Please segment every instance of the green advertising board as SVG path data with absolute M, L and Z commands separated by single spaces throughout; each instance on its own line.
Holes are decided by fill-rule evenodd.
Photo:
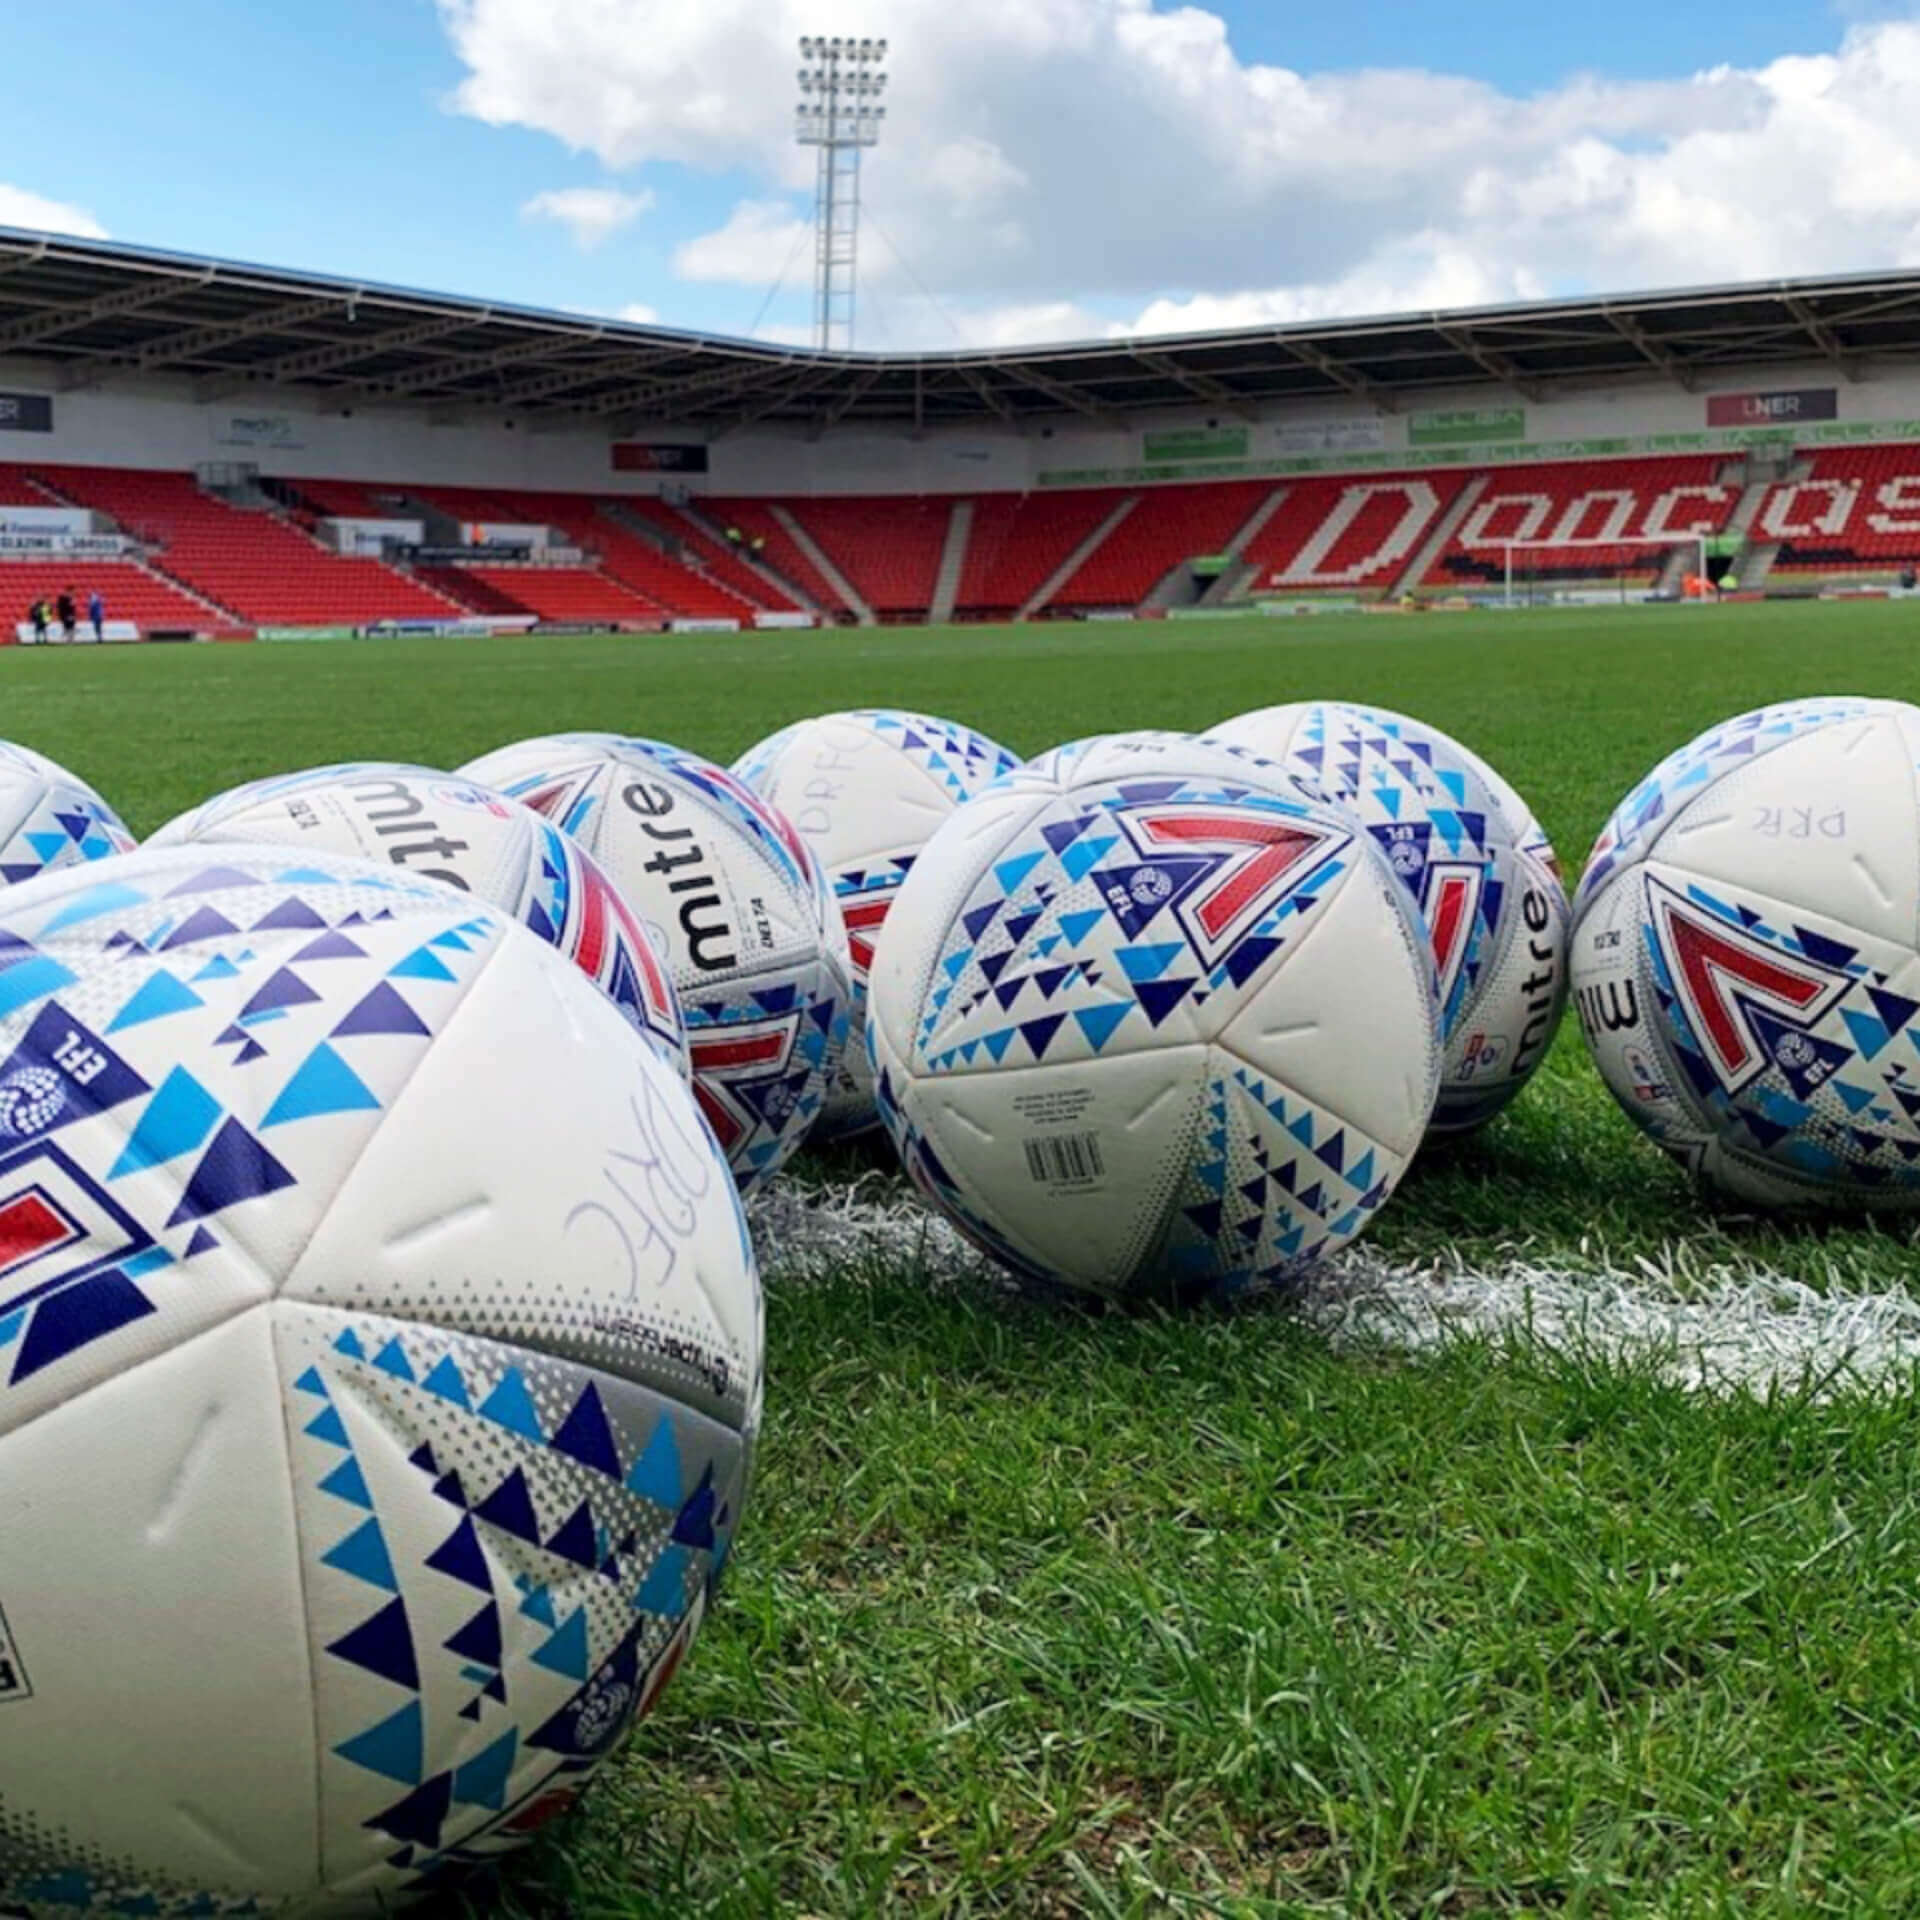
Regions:
M 1246 427 L 1181 429 L 1144 432 L 1142 438 L 1143 463 L 1148 467 L 1216 460 L 1245 460 L 1250 451 L 1250 432 Z
M 1484 409 L 1435 411 L 1411 414 L 1408 420 L 1408 443 L 1413 446 L 1461 446 L 1517 442 L 1525 439 L 1525 407 L 1514 406 Z

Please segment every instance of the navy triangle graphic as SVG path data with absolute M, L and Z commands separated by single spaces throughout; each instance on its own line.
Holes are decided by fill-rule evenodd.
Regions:
M 1133 990 L 1151 1024 L 1157 1027 L 1184 1001 L 1198 983 L 1194 977 L 1170 981 L 1152 981 L 1137 983 Z
M 212 906 L 203 904 L 167 936 L 161 945 L 163 951 L 200 941 L 235 935 L 239 932 L 237 926 Z
M 1186 1218 L 1208 1239 L 1216 1238 L 1220 1234 L 1223 1217 L 1223 1206 L 1219 1201 L 1213 1201 L 1185 1209 Z
M 1055 1034 L 1064 1023 L 1066 1015 L 1052 1015 L 1021 1023 L 1019 1029 L 1037 1058 L 1043 1057 Z
M 230 1118 L 224 1122 L 205 1151 L 184 1194 L 167 1221 L 169 1228 L 213 1214 L 244 1201 L 280 1191 L 295 1184 L 295 1177 L 234 1119 Z
M 502 1635 L 498 1606 L 490 1599 L 476 1615 L 455 1632 L 444 1644 L 447 1650 L 478 1665 L 499 1668 L 502 1661 Z
M 623 1473 L 614 1437 L 596 1386 L 590 1383 L 550 1443 L 551 1447 L 617 1480 Z
M 252 924 L 251 931 L 311 929 L 324 929 L 327 924 L 325 918 L 306 902 L 295 896 L 289 896 Z
M 394 987 L 384 981 L 376 984 L 333 1029 L 332 1037 L 364 1035 L 399 1035 L 430 1036 L 431 1030 Z
M 15 1384 L 80 1348 L 157 1311 L 143 1293 L 116 1268 L 46 1297 L 32 1314 L 11 1377 Z
M 287 968 L 281 968 L 268 978 L 243 1007 L 239 1016 L 241 1021 L 260 1013 L 318 1001 L 321 996 Z
M 999 913 L 1005 901 L 995 900 L 964 915 L 962 919 L 962 924 L 970 940 L 977 943 Z
M 588 1568 L 596 1567 L 600 1558 L 595 1527 L 588 1504 L 583 1500 L 560 1528 L 546 1544 L 549 1551 Z
M 344 934 L 328 930 L 303 947 L 293 956 L 295 963 L 335 958 L 365 958 L 365 950 Z
M 464 1510 L 469 1505 L 463 1484 L 457 1471 L 450 1471 L 438 1479 L 433 1489 L 435 1496 Z
M 1868 988 L 1868 997 L 1882 1021 L 1890 1031 L 1900 1031 L 1920 1010 L 1920 1002 L 1877 988 Z
M 474 1510 L 478 1517 L 514 1536 L 535 1544 L 540 1544 L 539 1523 L 523 1471 L 516 1467 L 506 1480 Z
M 398 1840 L 437 1850 L 443 1827 L 451 1807 L 452 1777 L 451 1772 L 435 1775 L 400 1802 L 368 1820 L 365 1824 Z
M 1819 963 L 1834 967 L 1844 968 L 1857 957 L 1857 949 L 1796 925 L 1792 930 L 1807 957 Z
M 464 1514 L 454 1532 L 425 1562 L 428 1567 L 491 1595 L 493 1589 L 489 1565 L 472 1518 Z
M 327 1648 L 328 1652 L 413 1691 L 419 1690 L 419 1675 L 405 1603 L 397 1597 L 377 1613 Z

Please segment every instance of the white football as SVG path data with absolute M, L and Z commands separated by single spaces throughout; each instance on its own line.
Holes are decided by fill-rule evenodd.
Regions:
M 961 808 L 928 844 L 902 889 L 871 975 L 868 1029 L 881 1112 L 915 1181 L 968 1234 L 1021 1276 L 1099 1292 L 1182 1298 L 1272 1284 L 1353 1238 L 1389 1196 L 1427 1128 L 1439 1079 L 1440 1037 L 1433 968 L 1414 906 L 1374 842 L 1351 816 L 1305 795 L 1282 771 L 1223 747 L 1166 735 L 1114 736 L 1075 754 L 1063 775 L 1042 764 L 1016 772 Z
M 20 883 L 68 866 L 101 860 L 131 850 L 137 843 L 117 813 L 93 788 L 47 757 L 25 747 L 0 740 L 0 883 Z
M 381 863 L 264 848 L 186 846 L 53 875 L 0 895 L 0 1911 L 32 1915 L 376 1912 L 519 1845 L 572 1800 L 682 1659 L 736 1534 L 761 1407 L 761 1294 L 735 1191 L 683 1084 L 580 971 L 501 912 Z
M 373 858 L 415 877 L 434 879 L 505 910 L 593 977 L 684 1079 L 690 1072 L 683 1018 L 663 959 L 614 887 L 583 847 L 526 806 L 466 779 L 403 764 L 353 763 L 258 780 L 215 797 L 166 824 L 145 843 L 157 847 L 191 844 L 266 844 Z
M 836 888 L 849 942 L 853 989 L 853 1033 L 863 1032 L 866 986 L 876 942 L 895 896 L 926 842 L 956 807 L 1019 763 L 1016 756 L 970 728 L 943 719 L 902 710 L 876 709 L 829 714 L 797 723 L 764 740 L 735 762 L 733 772 L 790 820 L 812 847 Z M 816 1138 L 844 1138 L 878 1124 L 865 1046 L 850 1044 L 815 1128 Z
M 1448 1044 L 1433 1131 L 1454 1134 L 1485 1124 L 1514 1099 L 1539 1067 L 1557 1031 L 1567 995 L 1569 909 L 1551 845 L 1521 798 L 1484 760 L 1436 727 L 1388 710 L 1319 700 L 1256 710 L 1214 727 L 1207 736 L 1273 760 L 1309 788 L 1356 813 L 1418 901 L 1434 951 Z
M 1889 700 L 1835 697 L 1772 706 L 1728 720 L 1670 756 L 1627 795 L 1599 836 L 1576 896 L 1572 977 L 1581 1023 L 1604 1080 L 1631 1118 L 1689 1169 L 1749 1203 L 1910 1209 L 1920 1204 L 1920 811 L 1914 784 L 1920 757 L 1920 708 Z
M 694 1090 L 743 1190 L 776 1172 L 797 1149 L 822 1108 L 846 1042 L 851 994 L 847 940 L 833 890 L 806 841 L 788 820 L 722 768 L 670 745 L 608 734 L 580 733 L 532 739 L 488 754 L 459 770 L 464 776 L 514 796 L 580 840 L 616 885 L 669 964 L 687 1024 Z

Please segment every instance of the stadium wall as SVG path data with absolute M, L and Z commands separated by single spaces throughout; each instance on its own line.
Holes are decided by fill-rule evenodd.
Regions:
M 1759 436 L 1807 447 L 1883 438 L 1920 442 L 1920 376 L 1893 373 L 1850 384 L 1819 363 L 1744 376 L 1735 370 L 1712 390 L 1688 394 L 1657 378 L 1560 389 L 1535 403 L 1495 385 L 1408 396 L 1389 414 L 1349 401 L 1264 410 L 1256 421 L 1197 407 L 1109 428 L 1082 422 L 910 433 L 850 428 L 814 437 L 797 430 L 754 429 L 712 438 L 709 474 L 678 482 L 715 495 L 972 494 L 1064 486 L 1109 486 L 1320 471 L 1353 472 L 1672 452 L 1737 451 Z M 251 460 L 266 475 L 630 493 L 658 492 L 662 477 L 613 471 L 609 428 L 376 403 L 319 409 L 292 391 L 264 389 L 211 404 L 195 403 L 189 383 L 129 377 L 98 388 L 59 392 L 43 362 L 0 363 L 0 388 L 51 393 L 52 431 L 0 433 L 0 462 L 57 462 L 190 469 L 212 460 Z M 673 441 L 705 437 L 669 422 L 621 437 Z

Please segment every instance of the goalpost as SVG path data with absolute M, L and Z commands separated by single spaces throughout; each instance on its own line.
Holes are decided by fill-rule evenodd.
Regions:
M 1649 594 L 1664 577 L 1677 549 L 1686 553 L 1675 579 L 1691 574 L 1707 579 L 1710 536 L 1699 532 L 1638 539 L 1501 540 L 1505 605 L 1550 604 L 1557 599 L 1580 602 L 1630 598 L 1637 593 Z M 1591 566 L 1582 566 L 1581 555 L 1591 555 Z

